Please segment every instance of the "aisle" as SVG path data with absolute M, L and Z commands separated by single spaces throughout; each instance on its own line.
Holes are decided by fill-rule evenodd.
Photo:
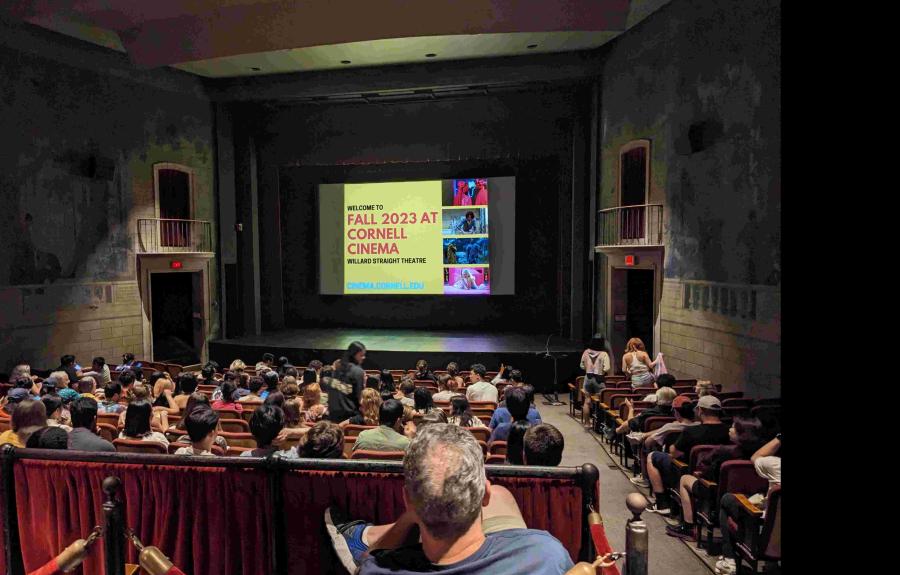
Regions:
M 536 399 L 537 407 L 544 421 L 557 427 L 565 438 L 565 447 L 561 466 L 579 466 L 587 462 L 592 463 L 598 467 L 600 476 L 600 512 L 603 518 L 607 537 L 613 550 L 625 551 L 625 527 L 627 519 L 631 516 L 625 505 L 625 498 L 629 493 L 641 492 L 616 465 L 618 458 L 614 460 L 601 443 L 599 438 L 589 432 L 568 415 L 569 405 L 555 407 L 543 405 L 543 398 L 539 395 Z M 656 514 L 644 513 L 642 517 L 648 524 L 650 537 L 649 546 L 649 573 L 654 574 L 681 575 L 705 575 L 711 572 L 710 566 L 703 561 L 682 541 L 665 534 L 665 520 Z M 568 402 L 568 397 L 560 397 L 564 401 Z

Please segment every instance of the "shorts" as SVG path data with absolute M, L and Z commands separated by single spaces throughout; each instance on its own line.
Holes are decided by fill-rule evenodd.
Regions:
M 674 488 L 678 487 L 680 480 L 680 474 L 674 463 L 672 458 L 669 454 L 661 452 L 652 452 L 649 456 L 654 467 L 659 471 L 665 488 Z
M 483 521 L 482 528 L 485 535 L 509 529 L 527 529 L 527 526 L 521 517 L 515 516 L 494 516 Z
M 587 374 L 583 383 L 583 391 L 589 395 L 599 394 L 605 387 L 605 378 L 596 374 Z

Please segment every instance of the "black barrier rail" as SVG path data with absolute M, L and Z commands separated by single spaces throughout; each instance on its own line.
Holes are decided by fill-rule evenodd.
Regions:
M 243 457 L 196 457 L 155 454 L 136 454 L 36 449 L 19 449 L 7 444 L 0 451 L 0 493 L 3 503 L 3 522 L 5 534 L 7 567 L 9 575 L 24 575 L 24 570 L 18 531 L 13 467 L 15 460 L 48 460 L 53 461 L 155 465 L 170 467 L 201 467 L 235 469 L 255 469 L 267 472 L 273 494 L 272 513 L 274 519 L 273 574 L 287 575 L 287 545 L 284 535 L 286 531 L 282 502 L 281 485 L 283 472 L 296 470 L 317 471 L 348 471 L 403 474 L 403 463 L 398 461 L 302 459 Z M 518 477 L 560 479 L 571 479 L 580 486 L 582 493 L 582 508 L 581 519 L 582 543 L 577 559 L 591 561 L 596 557 L 587 516 L 598 503 L 595 498 L 599 471 L 593 464 L 586 463 L 580 467 L 559 467 L 484 465 L 488 477 Z M 112 503 L 116 491 L 110 486 L 106 500 Z M 116 573 L 107 563 L 107 574 Z M 121 560 L 124 570 L 124 553 Z

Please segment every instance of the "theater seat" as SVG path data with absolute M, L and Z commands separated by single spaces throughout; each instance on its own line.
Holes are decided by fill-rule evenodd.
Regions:
M 8 418 L 0 418 L 0 432 L 7 431 L 11 429 L 11 420 Z
M 463 427 L 472 433 L 476 440 L 487 442 L 490 437 L 491 431 L 489 428 L 481 427 Z
M 250 433 L 250 427 L 248 422 L 242 419 L 220 419 L 219 423 L 223 432 L 236 433 Z
M 356 450 L 351 453 L 350 459 L 366 459 L 402 461 L 405 455 L 405 451 L 386 451 L 364 450 Z
M 498 454 L 488 454 L 485 461 L 486 464 L 506 464 L 506 457 L 504 453 L 504 455 Z
M 230 444 L 225 455 L 230 456 L 240 456 L 241 453 L 248 451 L 252 451 L 253 448 L 249 447 L 231 446 Z
M 254 448 L 258 447 L 256 441 L 252 434 L 248 433 L 243 433 L 223 432 L 225 431 L 219 433 L 226 441 L 229 446 L 233 446 Z
M 102 423 L 111 425 L 118 430 L 119 427 L 120 414 L 105 413 L 97 413 L 97 423 Z
M 371 429 L 374 429 L 378 426 L 369 426 L 363 425 L 349 424 L 344 427 L 344 437 L 354 437 L 358 436 L 360 432 Z
M 106 440 L 110 442 L 114 442 L 114 440 L 118 438 L 118 431 L 116 427 L 107 423 L 98 422 L 96 425 L 97 427 L 97 435 Z
M 118 438 L 112 442 L 115 447 L 117 452 L 124 453 L 164 454 L 169 453 L 165 444 L 157 442 Z
M 238 420 L 242 419 L 241 413 L 235 410 L 227 409 L 219 409 L 214 411 L 220 416 L 220 420 L 229 419 Z
M 497 441 L 490 443 L 489 448 L 489 453 L 493 455 L 501 455 L 505 456 L 507 452 L 507 441 Z

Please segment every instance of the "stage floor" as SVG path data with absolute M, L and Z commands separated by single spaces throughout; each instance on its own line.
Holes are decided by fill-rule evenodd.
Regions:
M 345 350 L 353 340 L 360 340 L 369 351 L 440 353 L 537 353 L 546 351 L 548 335 L 502 334 L 477 334 L 461 331 L 447 332 L 382 329 L 320 329 L 286 330 L 227 340 L 217 340 L 211 343 L 243 346 L 330 350 Z M 549 350 L 553 353 L 582 351 L 580 344 L 554 335 L 549 342 Z

